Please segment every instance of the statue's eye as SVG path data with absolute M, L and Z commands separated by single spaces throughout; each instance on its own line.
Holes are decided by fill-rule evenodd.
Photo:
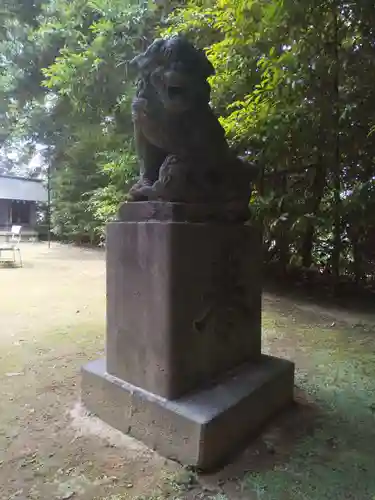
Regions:
M 181 97 L 181 96 L 185 95 L 185 90 L 183 87 L 173 86 L 169 86 L 168 89 L 168 96 L 172 99 L 176 97 Z
M 213 185 L 219 185 L 222 179 L 221 178 L 220 174 L 214 170 L 208 170 L 205 175 L 207 182 Z

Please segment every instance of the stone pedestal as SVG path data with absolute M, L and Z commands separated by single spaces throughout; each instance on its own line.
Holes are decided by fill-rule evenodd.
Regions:
M 88 409 L 113 426 L 143 441 L 163 454 L 187 464 L 207 469 L 219 464 L 267 419 L 292 400 L 294 367 L 290 362 L 261 355 L 261 234 L 255 227 L 228 220 L 222 207 L 147 202 L 124 204 L 120 211 L 120 221 L 108 224 L 107 239 L 107 330 L 106 359 L 91 363 L 83 368 L 82 397 Z

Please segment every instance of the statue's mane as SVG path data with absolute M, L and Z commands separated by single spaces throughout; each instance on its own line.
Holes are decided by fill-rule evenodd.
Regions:
M 148 68 L 154 66 L 169 66 L 191 74 L 195 74 L 199 78 L 206 79 L 215 73 L 214 68 L 203 51 L 194 47 L 184 35 L 175 35 L 168 38 L 162 39 L 156 39 L 147 49 L 144 53 L 136 57 L 133 61 L 137 66 L 139 71 L 147 71 Z
M 176 35 L 164 40 L 162 50 L 168 60 L 175 62 L 180 62 L 185 67 L 187 71 L 198 73 L 205 79 L 214 74 L 215 72 L 213 67 L 206 55 L 202 50 L 196 48 L 189 42 L 187 38 L 182 35 Z

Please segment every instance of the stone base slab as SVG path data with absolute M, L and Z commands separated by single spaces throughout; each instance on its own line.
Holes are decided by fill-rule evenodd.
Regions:
M 96 360 L 87 364 L 82 370 L 82 400 L 88 410 L 113 427 L 141 441 L 164 456 L 184 464 L 206 470 L 222 465 L 231 454 L 246 446 L 249 438 L 272 416 L 293 401 L 294 373 L 294 364 L 289 361 L 262 355 L 260 362 L 248 364 L 215 385 L 189 394 L 176 400 L 169 400 L 145 391 L 107 373 L 105 359 Z

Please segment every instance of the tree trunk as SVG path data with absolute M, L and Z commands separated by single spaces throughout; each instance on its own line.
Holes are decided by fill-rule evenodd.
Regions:
M 315 216 L 317 215 L 324 192 L 324 189 L 326 181 L 326 168 L 323 162 L 322 154 L 321 156 L 320 154 L 319 163 L 316 168 L 312 189 L 312 197 L 307 212 Z M 302 265 L 306 268 L 311 267 L 313 261 L 312 256 L 312 252 L 314 243 L 315 231 L 315 225 L 312 220 L 308 220 L 306 229 L 301 248 Z
M 360 248 L 359 239 L 359 235 L 357 234 L 356 233 L 354 237 L 353 235 L 351 239 L 353 258 L 353 262 L 355 281 L 356 285 L 359 285 L 362 279 L 363 279 L 362 264 L 362 256 Z
M 279 257 L 279 261 L 281 274 L 285 276 L 287 271 L 287 267 L 290 259 L 289 252 L 289 248 L 288 227 L 290 224 L 289 220 L 285 221 L 281 221 L 280 226 L 281 227 L 278 239 Z M 281 196 L 284 196 L 287 192 L 287 178 L 286 173 L 282 178 L 282 182 L 281 187 L 282 191 Z M 280 207 L 280 215 L 285 212 L 285 207 L 283 202 Z
M 340 259 L 342 246 L 341 233 L 341 188 L 340 155 L 339 120 L 340 115 L 339 74 L 340 69 L 339 50 L 338 6 L 335 1 L 333 12 L 333 85 L 332 91 L 333 113 L 333 141 L 332 183 L 334 199 L 333 210 L 333 240 L 332 263 L 332 272 L 334 280 L 334 288 L 336 293 L 339 282 L 340 274 Z
M 305 268 L 310 268 L 312 264 L 312 252 L 315 232 L 313 224 L 309 221 L 306 229 L 302 244 L 301 252 L 302 260 L 302 266 Z

